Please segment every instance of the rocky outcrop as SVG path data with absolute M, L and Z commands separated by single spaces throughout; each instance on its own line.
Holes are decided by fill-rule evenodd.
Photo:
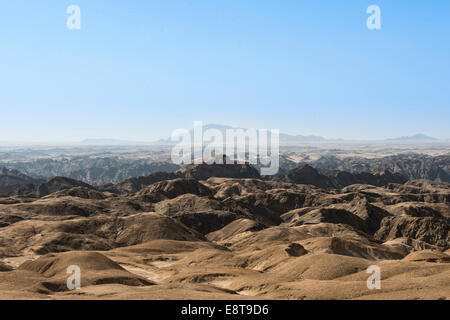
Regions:
M 189 178 L 199 180 L 206 180 L 212 177 L 235 178 L 260 178 L 260 175 L 257 169 L 252 166 L 248 164 L 208 164 L 204 163 L 202 164 L 194 164 L 188 165 L 176 171 L 175 174 L 179 177 Z
M 385 186 L 391 183 L 404 183 L 408 180 L 400 174 L 391 172 L 388 170 L 376 173 L 370 173 L 366 172 L 354 174 L 348 172 L 336 171 L 328 176 L 319 173 L 317 170 L 310 166 L 305 164 L 284 174 L 282 174 L 274 178 L 274 180 L 292 183 L 301 184 L 313 185 L 320 188 L 327 189 L 340 189 L 350 185 L 359 184 L 366 184 L 376 186 Z
M 375 237 L 376 239 L 385 240 L 391 240 L 397 238 L 405 237 L 419 240 L 431 244 L 446 248 L 450 248 L 450 237 L 449 232 L 450 226 L 447 221 L 433 217 L 427 217 L 423 218 L 403 216 L 397 217 L 388 217 L 383 219 L 380 229 L 376 232 Z
M 76 180 L 64 177 L 54 177 L 42 183 L 38 184 L 29 184 L 21 186 L 9 193 L 8 195 L 25 196 L 38 198 L 43 197 L 55 192 L 59 191 L 73 188 L 78 187 L 82 187 L 87 189 L 91 189 L 95 190 L 95 188 L 86 183 Z

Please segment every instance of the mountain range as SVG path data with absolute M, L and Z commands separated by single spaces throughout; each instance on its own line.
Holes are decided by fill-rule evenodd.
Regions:
M 152 142 L 132 141 L 128 141 L 116 139 L 87 139 L 82 141 L 82 144 L 89 145 L 172 145 L 178 143 L 170 138 L 162 139 Z M 358 139 L 348 140 L 338 138 L 334 139 L 330 139 L 319 135 L 302 135 L 300 134 L 296 135 L 288 134 L 280 132 L 280 144 L 284 145 L 292 143 L 317 142 L 333 142 L 356 141 Z M 422 134 L 416 134 L 411 136 L 405 136 L 381 140 L 373 140 L 377 142 L 383 141 L 388 143 L 393 142 L 434 142 L 445 141 Z M 237 127 L 215 124 L 208 124 L 203 126 L 203 130 L 214 129 L 220 131 L 224 137 L 227 129 L 237 129 L 248 130 L 248 128 Z M 193 137 L 193 129 L 190 130 L 191 137 Z
M 416 135 L 408 136 L 404 136 L 396 138 L 386 139 L 386 141 L 397 142 L 434 142 L 440 140 L 423 134 L 414 134 Z

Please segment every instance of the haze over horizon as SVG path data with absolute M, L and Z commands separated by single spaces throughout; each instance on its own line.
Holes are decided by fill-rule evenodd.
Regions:
M 194 121 L 228 124 L 233 127 L 274 128 L 291 135 L 317 135 L 332 139 L 382 140 L 421 133 L 440 139 L 450 139 L 450 44 L 445 40 L 450 32 L 450 3 L 409 1 L 360 1 L 287 1 L 281 7 L 277 1 L 213 2 L 151 1 L 136 3 L 79 0 L 75 2 L 81 9 L 81 30 L 67 30 L 66 25 L 68 3 L 46 0 L 35 3 L 19 0 L 1 4 L 0 35 L 0 58 L 2 62 L 0 84 L 0 106 L 4 120 L 0 129 L 0 141 L 37 142 L 77 142 L 92 138 L 137 141 L 153 141 L 167 138 L 176 128 L 191 128 Z M 366 8 L 375 3 L 381 8 L 382 30 L 366 29 Z
M 344 139 L 337 137 L 326 137 L 319 135 L 313 135 L 291 134 L 284 132 L 280 132 L 280 143 L 285 145 L 291 143 L 297 143 L 301 142 L 310 143 L 318 143 L 322 142 L 327 143 L 333 142 L 338 143 L 342 142 L 367 143 L 399 143 L 403 142 L 444 143 L 450 142 L 450 139 L 432 137 L 428 135 L 421 133 L 414 134 L 410 136 L 404 136 L 392 137 L 385 139 Z M 31 140 L 25 141 L 8 141 L 0 140 L 0 146 L 29 145 L 40 145 L 44 146 L 59 145 L 131 145 L 147 144 L 151 145 L 158 144 L 162 144 L 165 142 L 171 142 L 176 143 L 176 141 L 171 141 L 171 136 L 160 139 L 155 138 L 148 140 L 139 139 L 137 140 L 130 140 L 118 138 L 98 137 L 91 137 L 80 140 L 59 140 L 35 141 Z M 209 128 L 240 129 L 248 129 L 250 128 L 238 127 L 234 127 L 226 125 L 210 124 L 205 124 L 203 131 L 204 132 Z M 267 128 L 252 128 L 258 130 Z M 187 127 L 187 129 L 192 131 L 192 128 Z M 293 141 L 296 137 L 298 141 Z

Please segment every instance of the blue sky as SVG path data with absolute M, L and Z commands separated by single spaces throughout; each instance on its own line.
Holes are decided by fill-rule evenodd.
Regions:
M 450 1 L 378 1 L 314 1 L 192 0 L 188 1 L 48 0 L 0 0 L 0 109 L 3 119 L 0 129 L 0 141 L 78 141 L 87 138 L 110 138 L 145 141 L 168 137 L 175 128 L 190 128 L 195 120 L 241 127 L 276 128 L 289 134 L 321 135 L 331 138 L 362 139 L 379 139 L 423 133 L 440 138 L 450 139 Z M 366 29 L 367 7 L 374 4 L 381 8 L 382 31 Z M 71 3 L 81 7 L 81 30 L 68 30 L 66 9 Z

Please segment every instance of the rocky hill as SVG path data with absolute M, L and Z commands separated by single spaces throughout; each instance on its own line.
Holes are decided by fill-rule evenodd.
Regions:
M 0 188 L 15 187 L 26 184 L 36 183 L 40 181 L 40 180 L 32 178 L 16 170 L 13 170 L 5 168 L 0 168 Z
M 14 189 L 9 188 L 7 189 L 0 189 L 0 194 L 12 196 L 19 195 L 17 196 L 35 197 L 39 198 L 56 192 L 58 191 L 70 189 L 77 187 L 81 187 L 89 189 L 95 189 L 95 188 L 83 182 L 76 180 L 64 177 L 55 177 L 41 183 L 33 184 L 25 184 L 18 187 Z
M 400 174 L 394 173 L 387 169 L 381 172 L 374 173 L 364 172 L 354 174 L 343 171 L 335 171 L 328 175 L 321 174 L 314 168 L 308 165 L 301 165 L 301 166 L 287 172 L 287 173 L 278 175 L 273 178 L 274 180 L 299 184 L 305 184 L 327 189 L 331 188 L 340 189 L 353 184 L 366 184 L 376 186 L 385 186 L 391 183 L 398 183 L 403 184 L 408 180 Z

